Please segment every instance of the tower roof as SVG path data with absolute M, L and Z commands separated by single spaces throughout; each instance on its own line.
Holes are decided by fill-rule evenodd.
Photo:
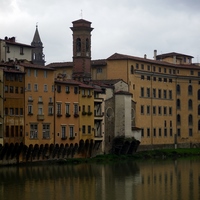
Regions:
M 36 25 L 36 29 L 35 32 L 32 43 L 31 42 L 32 46 L 34 44 L 42 44 L 39 33 L 38 29 L 38 25 Z

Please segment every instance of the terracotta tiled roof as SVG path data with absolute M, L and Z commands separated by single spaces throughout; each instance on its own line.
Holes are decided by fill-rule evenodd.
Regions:
M 64 80 L 55 80 L 56 83 L 65 84 L 79 85 L 80 85 L 80 82 L 77 81 L 72 79 L 66 79 Z
M 199 67 L 193 64 L 189 65 L 180 65 L 166 62 L 162 61 L 149 59 L 145 58 L 138 57 L 127 55 L 115 53 L 116 54 L 114 54 L 108 58 L 107 57 L 108 62 L 110 60 L 132 60 L 144 62 L 149 63 L 162 65 L 172 67 L 179 68 L 183 68 L 198 69 L 198 68 L 200 69 Z
M 93 60 L 92 59 L 91 64 L 93 67 L 98 66 L 106 66 L 107 64 L 106 59 L 100 59 L 98 60 Z
M 194 58 L 194 57 L 189 55 L 177 53 L 175 52 L 169 52 L 171 53 L 161 54 L 156 56 L 156 58 L 162 58 L 176 56 L 184 56 L 192 58 Z
M 47 65 L 46 66 L 46 67 L 57 68 L 71 67 L 73 67 L 73 62 L 54 62 L 56 63 L 51 63 Z
M 30 63 L 19 63 L 18 65 L 29 68 L 42 69 L 49 70 L 53 70 L 55 69 L 46 66 L 38 65 Z
M 115 84 L 120 81 L 121 81 L 125 82 L 121 79 L 108 79 L 104 80 L 92 80 L 93 85 L 94 84 L 101 85 L 99 84 L 103 85 L 101 84 L 106 85 L 110 85 L 111 86 Z

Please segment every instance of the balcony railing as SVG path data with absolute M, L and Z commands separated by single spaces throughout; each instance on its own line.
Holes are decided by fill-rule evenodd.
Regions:
M 37 120 L 42 121 L 44 120 L 44 115 L 40 114 L 37 115 Z

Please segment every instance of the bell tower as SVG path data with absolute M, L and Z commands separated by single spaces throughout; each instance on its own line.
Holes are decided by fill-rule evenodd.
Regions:
M 80 19 L 76 21 L 71 22 L 73 23 L 73 27 L 70 27 L 73 32 L 73 69 L 72 78 L 76 80 L 87 82 L 90 81 L 91 77 L 91 32 L 93 29 L 91 26 L 91 22 L 87 21 L 83 19 Z
M 39 31 L 38 32 L 38 27 L 36 24 L 36 28 L 32 43 L 31 44 L 34 48 L 32 50 L 32 62 L 35 64 L 44 66 L 45 64 L 45 62 L 44 57 L 45 57 L 43 53 L 43 44 L 40 38 Z

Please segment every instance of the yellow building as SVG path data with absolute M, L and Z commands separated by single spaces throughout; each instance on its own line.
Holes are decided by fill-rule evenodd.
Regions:
M 42 66 L 32 65 L 34 64 L 23 62 L 25 63 L 20 63 L 19 67 L 26 73 L 25 78 L 25 95 L 24 99 L 25 103 L 24 113 L 25 123 L 24 129 L 25 133 L 25 145 L 29 146 L 29 145 L 54 144 L 54 103 L 55 105 L 54 98 L 54 70 L 50 68 Z
M 200 143 L 200 138 L 199 134 L 200 130 L 200 108 L 199 104 L 200 98 L 200 88 L 199 83 L 200 69 L 198 66 L 191 64 L 192 57 L 187 55 L 174 53 L 166 54 L 159 56 L 155 55 L 156 59 L 155 60 L 147 59 L 146 56 L 143 58 L 119 54 L 116 53 L 107 59 L 106 71 L 104 67 L 100 70 L 101 66 L 92 69 L 92 74 L 95 74 L 97 70 L 101 71 L 107 79 L 113 79 L 120 78 L 129 84 L 129 90 L 133 95 L 133 99 L 136 103 L 135 115 L 136 117 L 136 126 L 142 128 L 142 136 L 140 148 L 145 148 L 171 146 L 169 147 L 183 146 L 188 147 L 191 145 L 196 145 Z
M 4 125 L 3 130 L 4 134 L 3 135 L 3 140 L 4 144 L 8 144 L 23 143 L 24 141 L 24 88 L 24 73 L 19 70 L 16 66 L 7 64 L 3 69 L 4 75 L 4 89 L 3 100 L 4 98 L 3 105 L 4 112 L 3 119 Z
M 79 84 L 77 81 L 64 79 L 60 77 L 58 77 L 55 81 L 55 144 L 71 145 L 72 147 L 79 144 L 80 137 L 79 134 L 79 94 L 78 96 L 79 88 Z

